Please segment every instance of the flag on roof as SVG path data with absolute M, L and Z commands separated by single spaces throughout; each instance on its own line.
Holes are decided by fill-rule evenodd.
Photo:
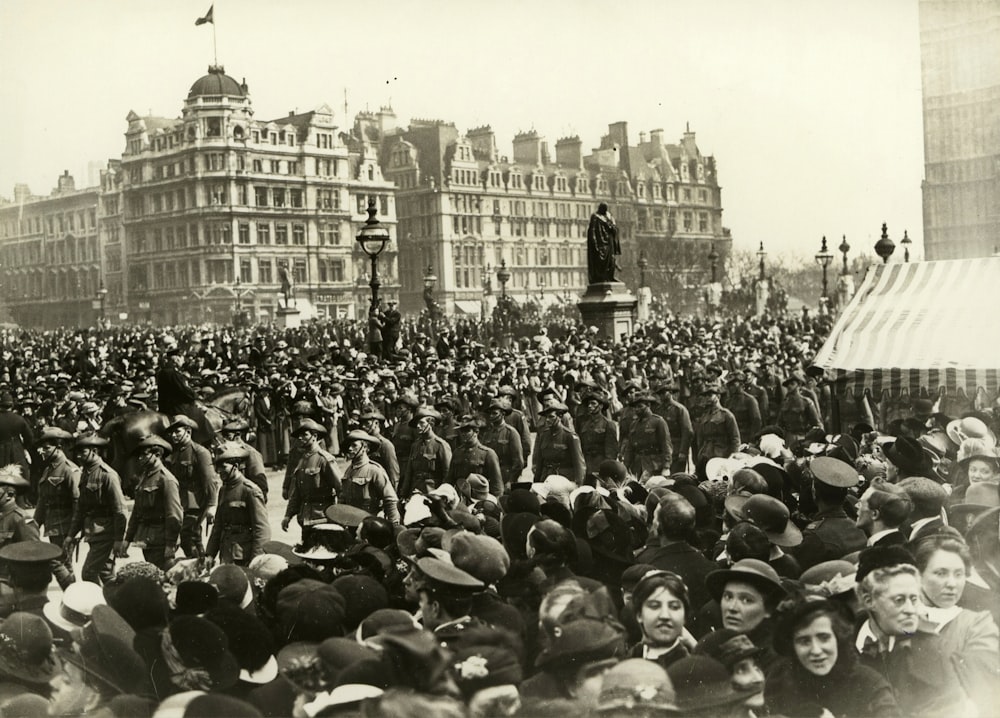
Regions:
M 206 23 L 210 23 L 214 24 L 213 14 L 214 10 L 214 3 L 208 11 L 204 16 L 197 19 L 195 24 L 198 26 Z

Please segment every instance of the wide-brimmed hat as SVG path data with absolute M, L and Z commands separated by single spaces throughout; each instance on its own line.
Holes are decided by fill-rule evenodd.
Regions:
M 43 606 L 43 612 L 46 619 L 53 625 L 68 631 L 81 628 L 89 620 L 96 605 L 107 604 L 101 586 L 94 583 L 83 581 L 76 581 L 65 589 L 59 602 L 50 601 Z
M 835 559 L 817 564 L 803 571 L 799 579 L 804 588 L 810 593 L 830 598 L 853 592 L 857 584 L 855 578 L 857 571 L 857 565 L 842 559 Z
M 906 436 L 900 436 L 894 441 L 883 446 L 883 452 L 887 459 L 903 472 L 914 475 L 926 475 L 932 468 L 923 448 L 916 440 Z
M 800 371 L 794 371 L 782 381 L 782 386 L 787 386 L 792 383 L 797 383 L 801 386 L 806 384 L 806 376 Z
M 73 446 L 74 449 L 87 448 L 99 448 L 109 445 L 109 440 L 94 433 L 85 433 L 87 434 L 82 434 L 75 439 Z
M 198 426 L 196 422 L 189 417 L 181 414 L 182 415 L 175 415 L 169 419 L 169 423 L 165 430 L 165 433 L 170 433 L 176 428 L 180 427 L 187 428 L 193 431 L 197 430 Z
M 786 591 L 775 569 L 766 562 L 755 559 L 742 559 L 728 569 L 722 569 L 710 572 L 705 579 L 705 584 L 710 595 L 716 600 L 720 600 L 726 584 L 732 581 L 738 581 L 750 584 L 758 589 L 766 597 L 776 597 L 785 595 Z
M 974 416 L 968 416 L 963 418 L 950 421 L 947 425 L 946 432 L 951 440 L 957 445 L 961 445 L 964 440 L 972 438 L 985 439 L 992 445 L 996 446 L 997 440 L 995 435 L 984 421 Z
M 1000 506 L 1000 498 L 996 484 L 984 482 L 970 485 L 967 490 L 962 503 L 955 504 L 947 508 L 947 512 L 949 519 L 949 524 L 965 534 L 978 517 L 992 508 Z
M 758 494 L 746 497 L 734 495 L 726 498 L 726 509 L 736 517 L 752 523 L 763 530 L 772 544 L 782 547 L 793 547 L 802 543 L 802 534 L 796 525 L 790 521 L 790 513 L 787 506 L 779 500 L 767 494 Z
M 604 394 L 592 391 L 588 391 L 582 395 L 580 400 L 582 404 L 586 404 L 593 400 L 604 407 L 608 406 L 610 402 L 609 398 Z
M 72 434 L 58 427 L 53 427 L 49 426 L 42 429 L 36 440 L 36 445 L 40 445 L 50 443 L 60 443 L 64 441 L 69 441 L 74 439 Z
M 61 650 L 58 654 L 61 660 L 77 666 L 90 678 L 114 693 L 122 695 L 137 694 L 143 691 L 148 681 L 149 669 L 138 652 L 116 635 L 96 631 L 81 637 L 76 650 Z
M 53 635 L 45 620 L 33 614 L 22 612 L 14 612 L 0 623 L 0 672 L 32 684 L 47 684 L 58 673 L 58 665 L 53 652 Z
M 164 632 L 160 647 L 161 652 L 171 652 L 171 662 L 179 662 L 193 674 L 204 674 L 210 684 L 200 689 L 204 690 L 221 690 L 235 685 L 239 678 L 240 667 L 236 659 L 229 650 L 228 638 L 223 630 L 207 619 L 196 616 L 180 616 L 172 620 Z M 191 691 L 192 686 L 174 683 L 171 679 L 175 673 L 167 676 L 172 684 Z M 155 671 L 159 666 L 166 670 L 167 661 L 163 661 L 149 667 Z
M 442 415 L 437 411 L 430 407 L 422 406 L 417 408 L 408 423 L 411 428 L 415 428 L 420 421 L 426 418 L 431 419 L 436 423 L 442 419 Z
M 565 413 L 569 411 L 568 407 L 563 402 L 553 401 L 543 406 L 538 413 L 541 414 L 555 413 L 560 414 Z
M 302 420 L 296 428 L 292 432 L 292 436 L 296 436 L 305 431 L 310 431 L 321 436 L 326 433 L 326 429 L 319 423 L 312 419 L 307 418 Z
M 676 692 L 678 706 L 682 714 L 724 706 L 741 702 L 758 692 L 760 688 L 735 688 L 731 680 L 729 670 L 719 661 L 707 655 L 694 654 L 675 662 L 668 667 L 667 671 Z
M 639 711 L 646 716 L 648 711 L 675 713 L 678 709 L 676 695 L 673 685 L 665 669 L 656 662 L 640 658 L 629 658 L 612 667 L 603 675 L 597 705 L 598 714 L 614 710 Z
M 146 449 L 155 447 L 160 449 L 165 453 L 170 453 L 172 450 L 172 446 L 168 441 L 157 435 L 152 434 L 143 438 L 137 442 L 134 448 L 134 454 Z
M 214 463 L 222 463 L 237 460 L 246 461 L 249 457 L 249 450 L 244 446 L 235 442 L 226 442 L 220 448 L 214 459 Z
M 604 621 L 592 618 L 580 618 L 568 624 L 561 626 L 549 645 L 538 656 L 535 663 L 536 668 L 544 670 L 553 668 L 557 666 L 561 669 L 571 666 L 579 666 L 601 660 L 611 659 L 622 654 L 624 647 L 623 633 L 615 627 Z
M 381 444 L 378 438 L 365 431 L 359 429 L 355 429 L 348 432 L 345 441 L 345 446 L 354 441 L 361 441 L 366 443 L 370 448 L 378 448 Z
M 22 475 L 22 470 L 20 464 L 9 464 L 0 468 L 0 486 L 10 486 L 19 489 L 29 488 L 30 484 Z
M 640 393 L 628 399 L 627 404 L 630 406 L 643 403 L 654 406 L 660 403 L 660 399 L 650 393 Z

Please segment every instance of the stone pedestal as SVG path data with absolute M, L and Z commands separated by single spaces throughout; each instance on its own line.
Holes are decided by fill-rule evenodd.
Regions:
M 647 287 L 639 287 L 638 292 L 637 321 L 641 323 L 648 323 L 650 319 L 650 315 L 652 299 L 652 295 L 651 288 Z
M 291 307 L 279 306 L 276 313 L 276 323 L 279 327 L 288 329 L 291 328 L 297 328 L 301 326 L 301 315 L 299 310 L 293 306 Z
M 578 304 L 584 323 L 597 328 L 599 336 L 618 342 L 633 333 L 638 301 L 627 289 L 623 282 L 606 282 L 587 285 L 587 290 Z

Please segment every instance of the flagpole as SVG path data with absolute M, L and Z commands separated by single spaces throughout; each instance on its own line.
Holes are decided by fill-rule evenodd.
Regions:
M 212 6 L 213 19 L 212 17 L 213 37 L 213 49 L 214 65 L 218 66 L 217 53 L 217 46 L 216 29 L 216 25 L 214 17 L 214 2 Z

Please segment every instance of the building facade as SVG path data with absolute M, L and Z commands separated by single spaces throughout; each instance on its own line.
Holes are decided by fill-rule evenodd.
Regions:
M 167 323 L 229 323 L 237 316 L 248 321 L 270 321 L 284 302 L 283 277 L 287 277 L 301 318 L 363 316 L 367 310 L 369 262 L 353 238 L 366 219 L 369 200 L 375 200 L 379 219 L 392 238 L 379 260 L 383 299 L 397 296 L 394 187 L 383 176 L 374 145 L 355 141 L 349 150 L 327 106 L 269 121 L 255 119 L 248 88 L 215 65 L 191 87 L 179 119 L 128 114 L 125 152 L 101 174 L 101 186 L 78 193 L 66 191 L 40 202 L 41 221 L 20 222 L 15 235 L 3 237 L 5 283 L 28 287 L 28 295 L 16 288 L 7 294 L 10 311 L 27 323 L 53 327 L 81 318 L 82 308 L 67 307 L 66 297 L 93 297 L 103 281 L 105 311 L 111 321 Z M 35 203 L 17 203 L 0 211 L 9 214 Z M 20 251 L 17 262 L 6 262 L 7 251 Z M 27 278 L 40 274 L 46 278 L 42 284 Z M 56 220 L 50 232 L 47 215 Z M 54 202 L 65 209 L 46 208 Z
M 420 310 L 427 275 L 436 276 L 435 298 L 448 311 L 478 315 L 500 291 L 495 274 L 502 261 L 511 274 L 505 291 L 519 301 L 541 305 L 574 304 L 587 286 L 586 242 L 590 215 L 605 201 L 618 224 L 622 250 L 620 278 L 636 289 L 639 284 L 638 259 L 641 251 L 647 259 L 646 283 L 680 310 L 687 294 L 697 299 L 708 272 L 708 256 L 714 244 L 723 261 L 732 247 L 729 231 L 722 226 L 721 194 L 714 158 L 702 156 L 689 130 L 678 145 L 664 143 L 662 129 L 640 135 L 638 144 L 630 143 L 626 122 L 613 123 L 597 148 L 585 155 L 579 136 L 558 139 L 553 156 L 545 139 L 533 130 L 514 136 L 511 155 L 500 154 L 494 133 L 488 125 L 461 133 L 451 122 L 415 120 L 405 129 L 397 128 L 391 109 L 357 117 L 353 136 L 380 143 L 383 175 L 395 183 L 400 244 L 400 296 L 404 310 Z
M 925 174 L 923 185 L 924 250 L 927 259 L 973 258 L 992 255 L 1000 246 L 1000 51 L 1000 4 L 975 0 L 921 0 L 919 5 L 922 72 Z

